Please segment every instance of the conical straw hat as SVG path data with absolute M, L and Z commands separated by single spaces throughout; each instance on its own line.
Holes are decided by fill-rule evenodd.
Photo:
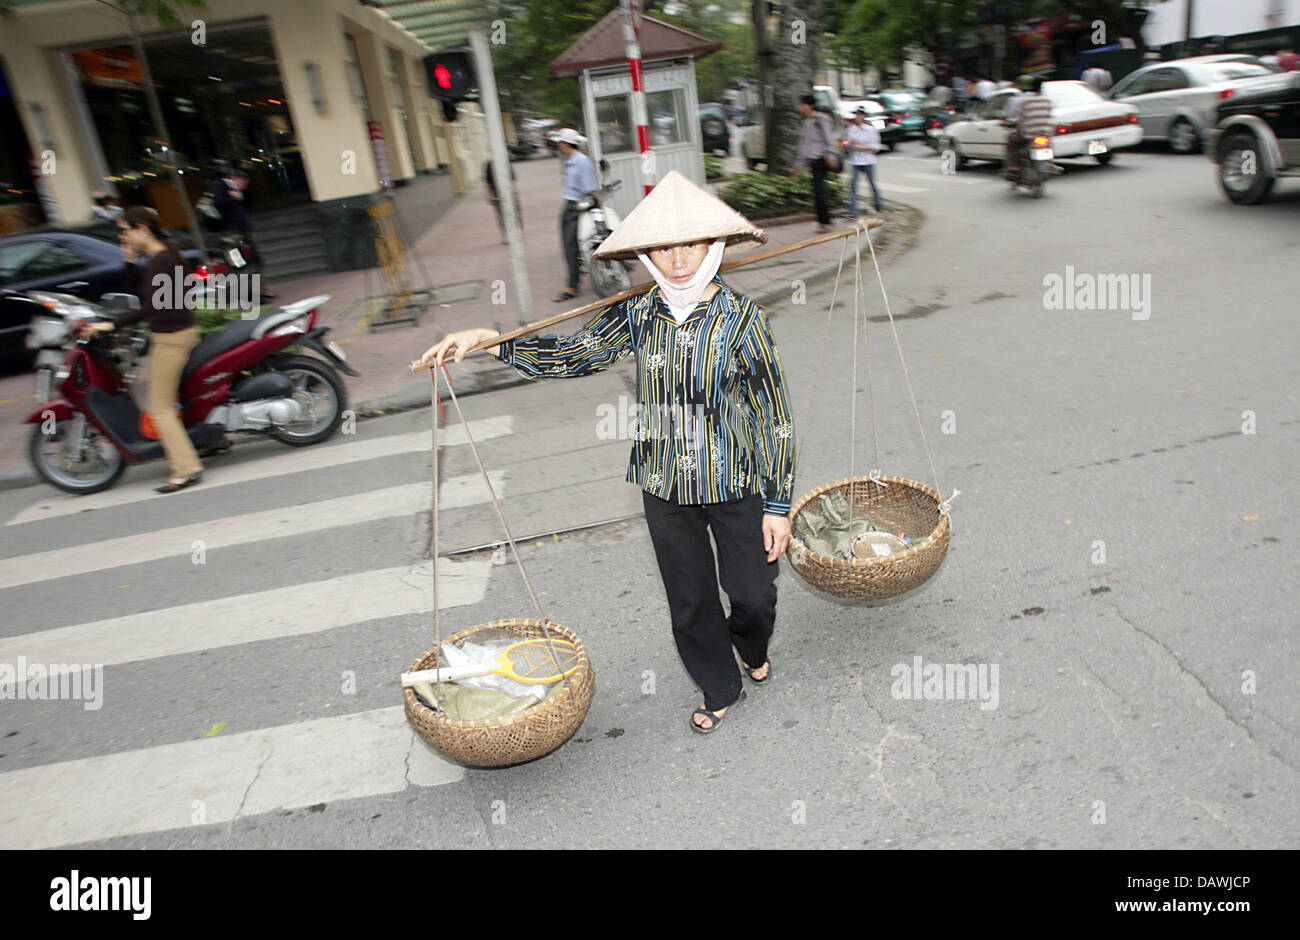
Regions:
M 727 237 L 728 250 L 735 245 L 759 245 L 768 241 L 763 231 L 735 210 L 691 181 L 679 171 L 673 170 L 666 174 L 598 248 L 593 254 L 595 258 L 635 258 L 638 252 L 652 248 Z

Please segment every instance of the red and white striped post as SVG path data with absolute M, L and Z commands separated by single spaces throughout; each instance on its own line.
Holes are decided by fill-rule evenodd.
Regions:
M 642 156 L 641 167 L 643 178 L 647 180 L 644 189 L 647 195 L 653 187 L 654 169 L 654 156 L 650 149 L 639 40 L 641 13 L 639 0 L 620 0 L 626 53 L 632 79 L 632 105 L 633 119 L 636 123 L 639 149 Z

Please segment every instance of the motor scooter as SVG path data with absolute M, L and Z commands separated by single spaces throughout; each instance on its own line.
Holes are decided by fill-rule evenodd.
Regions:
M 1020 167 L 1013 169 L 1006 165 L 1000 173 L 1008 182 L 1012 190 L 1022 187 L 1027 189 L 1032 197 L 1041 199 L 1046 180 L 1061 172 L 1060 167 L 1053 162 L 1054 155 L 1049 137 L 1042 135 L 1036 135 L 1023 141 L 1019 146 L 1018 161 Z
M 630 288 L 632 283 L 627 261 L 607 259 L 594 260 L 592 255 L 599 246 L 622 221 L 614 208 L 602 203 L 621 183 L 620 179 L 609 180 L 609 163 L 602 157 L 599 166 L 605 178 L 600 189 L 585 196 L 577 202 L 576 207 L 579 212 L 577 233 L 581 271 L 589 275 L 593 288 L 600 297 L 607 297 Z
M 138 306 L 138 298 L 128 294 L 106 294 L 98 305 L 67 294 L 32 292 L 28 294 L 45 309 L 32 318 L 27 343 L 35 355 L 38 405 L 25 420 L 33 426 L 28 453 L 36 473 L 56 487 L 75 494 L 94 493 L 116 484 L 128 465 L 164 456 L 152 418 L 140 409 L 131 394 L 140 358 L 147 352 L 149 337 L 141 330 L 115 330 L 82 338 L 82 326 Z M 178 400 L 183 424 L 200 457 L 228 449 L 228 433 L 265 434 L 293 447 L 313 444 L 330 438 L 341 423 L 348 398 L 338 371 L 357 376 L 336 344 L 323 340 L 329 328 L 316 326 L 319 310 L 330 296 L 320 295 L 264 311 L 254 318 L 234 320 L 195 346 L 182 372 Z M 297 345 L 318 354 L 311 356 L 288 352 Z

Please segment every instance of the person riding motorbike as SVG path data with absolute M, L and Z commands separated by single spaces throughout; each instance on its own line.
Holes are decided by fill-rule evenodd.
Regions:
M 1021 92 L 1010 100 L 1004 114 L 1004 120 L 1011 128 L 1006 144 L 1006 165 L 1001 174 L 1008 178 L 1019 172 L 1021 152 L 1025 142 L 1040 134 L 1049 134 L 1051 130 L 1051 101 L 1041 94 L 1043 79 L 1038 76 L 1022 75 L 1018 82 Z

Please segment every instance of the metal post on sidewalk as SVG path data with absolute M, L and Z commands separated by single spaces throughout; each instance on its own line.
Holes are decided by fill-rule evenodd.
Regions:
M 655 184 L 654 157 L 649 144 L 647 111 L 644 94 L 641 56 L 639 40 L 641 13 L 639 0 L 621 0 L 621 4 L 625 53 L 628 60 L 632 86 L 632 112 L 637 131 L 639 150 L 642 156 L 641 168 L 644 180 L 644 194 L 648 195 Z
M 481 100 L 487 124 L 497 196 L 502 209 L 509 250 L 511 270 L 517 298 L 520 324 L 528 323 L 534 311 L 524 253 L 524 248 L 517 210 L 499 103 L 488 43 L 482 29 L 476 27 L 470 31 L 469 36 L 477 73 Z

